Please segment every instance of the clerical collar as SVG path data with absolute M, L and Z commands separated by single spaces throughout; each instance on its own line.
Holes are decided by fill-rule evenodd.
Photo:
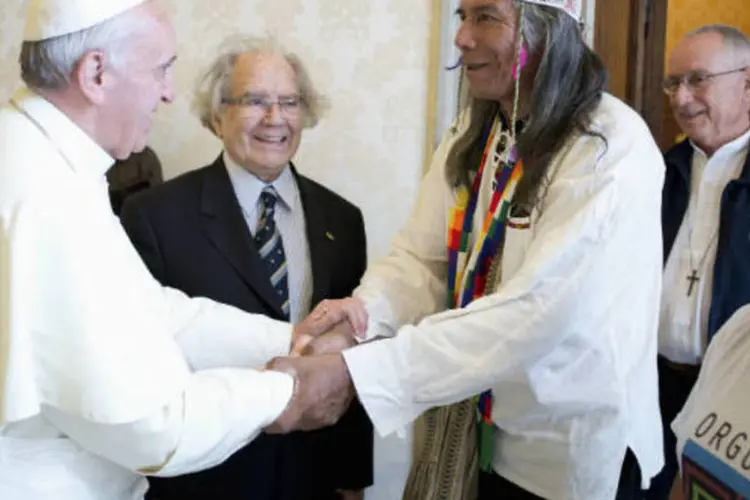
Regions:
M 739 153 L 750 146 L 750 129 L 737 138 L 725 144 L 715 151 L 711 158 L 722 157 L 730 157 Z M 709 157 L 700 147 L 691 140 L 690 143 L 695 152 L 702 155 L 707 158 Z
M 17 107 L 50 142 L 74 171 L 82 175 L 89 175 L 97 179 L 103 178 L 107 171 L 114 163 L 114 159 L 77 125 L 54 105 L 28 88 L 22 88 L 15 93 L 10 102 Z

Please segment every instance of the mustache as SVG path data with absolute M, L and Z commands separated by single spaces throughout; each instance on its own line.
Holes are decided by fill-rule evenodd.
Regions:
M 462 66 L 463 62 L 463 58 L 459 57 L 456 63 L 450 66 L 443 68 L 447 71 L 453 71 L 458 69 Z

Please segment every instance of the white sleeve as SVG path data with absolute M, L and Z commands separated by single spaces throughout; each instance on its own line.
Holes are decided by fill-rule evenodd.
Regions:
M 425 316 L 444 310 L 446 306 L 448 265 L 447 246 L 447 223 L 448 211 L 453 204 L 453 192 L 445 182 L 445 160 L 453 138 L 448 135 L 435 152 L 430 169 L 422 182 L 414 208 L 404 228 L 395 236 L 388 254 L 370 265 L 353 295 L 363 300 L 368 311 L 369 323 L 365 338 L 369 340 L 378 337 L 392 337 L 402 325 L 415 323 Z
M 571 331 L 596 333 L 602 326 L 596 322 L 603 317 L 590 314 L 591 309 L 611 315 L 612 299 L 628 292 L 631 285 L 649 283 L 649 290 L 656 290 L 661 277 L 659 224 L 637 223 L 646 219 L 658 222 L 662 172 L 655 168 L 662 163 L 657 148 L 651 143 L 638 147 L 639 136 L 625 137 L 618 142 L 610 139 L 607 153 L 600 162 L 599 139 L 580 141 L 565 157 L 556 177 L 548 188 L 544 211 L 535 226 L 534 235 L 517 270 L 495 293 L 476 300 L 463 309 L 447 311 L 427 318 L 419 325 L 403 327 L 394 338 L 359 346 L 343 353 L 359 398 L 381 436 L 399 430 L 429 408 L 452 403 L 470 397 L 528 370 L 535 362 L 552 352 Z M 642 272 L 624 268 L 623 247 L 648 258 Z M 612 282 L 613 272 L 619 272 L 617 281 Z
M 292 324 L 272 319 L 260 314 L 251 314 L 234 307 L 203 298 L 191 298 L 175 288 L 163 287 L 164 301 L 169 309 L 165 315 L 172 320 L 175 338 L 192 370 L 199 370 L 223 367 L 262 367 L 274 357 L 288 355 L 291 346 Z
M 135 422 L 115 425 L 94 423 L 47 406 L 43 408 L 43 415 L 50 423 L 89 451 L 137 473 L 162 476 L 180 475 L 209 468 L 220 463 L 253 439 L 279 416 L 286 407 L 292 395 L 294 382 L 290 376 L 284 373 L 234 369 L 219 369 L 199 372 L 192 375 L 187 389 L 169 404 L 150 416 Z

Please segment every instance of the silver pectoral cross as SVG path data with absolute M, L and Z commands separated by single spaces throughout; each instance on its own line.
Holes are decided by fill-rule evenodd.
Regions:
M 695 284 L 700 281 L 698 274 L 696 269 L 692 269 L 692 274 L 686 277 L 689 283 L 688 291 L 687 292 L 687 296 L 690 297 L 694 288 Z

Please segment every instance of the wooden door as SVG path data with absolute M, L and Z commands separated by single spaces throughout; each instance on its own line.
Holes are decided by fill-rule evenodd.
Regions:
M 664 124 L 665 110 L 665 97 L 661 89 L 664 72 L 664 55 L 666 34 L 667 0 L 597 0 L 595 7 L 595 22 L 594 47 L 601 57 L 610 74 L 610 92 L 626 102 L 642 115 L 660 146 L 664 149 L 670 146 L 673 140 L 665 130 Z

